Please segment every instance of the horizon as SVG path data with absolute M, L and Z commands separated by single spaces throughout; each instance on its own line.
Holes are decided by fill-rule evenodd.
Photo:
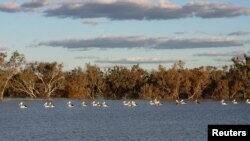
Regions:
M 138 64 L 143 68 L 147 70 L 157 69 L 159 64 L 169 68 L 178 60 L 182 60 L 186 63 L 185 67 L 189 68 L 193 68 L 201 66 L 212 66 L 219 67 L 232 64 L 231 58 L 245 54 L 250 54 L 250 31 L 249 27 L 250 19 L 250 1 L 212 0 L 214 1 L 196 0 L 159 0 L 155 1 L 149 0 L 142 0 L 135 2 L 131 0 L 79 0 L 72 2 L 65 0 L 61 1 L 55 0 L 20 0 L 12 1 L 0 0 L 0 14 L 1 18 L 0 39 L 0 52 L 6 52 L 9 54 L 16 50 L 25 55 L 27 61 L 32 62 L 36 61 L 43 62 L 55 62 L 63 63 L 65 70 L 70 70 L 76 67 L 83 67 L 87 63 L 94 64 L 101 68 L 116 66 L 115 65 L 129 67 Z

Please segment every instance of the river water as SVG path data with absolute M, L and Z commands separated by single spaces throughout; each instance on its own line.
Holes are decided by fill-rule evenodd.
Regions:
M 125 107 L 120 100 L 106 100 L 106 102 L 109 106 L 108 108 L 94 107 L 90 106 L 84 107 L 81 106 L 81 101 L 76 100 L 72 100 L 72 103 L 76 106 L 73 108 L 68 108 L 66 104 L 68 100 L 66 99 L 56 99 L 52 101 L 55 106 L 53 109 L 45 109 L 43 106 L 45 100 L 11 99 L 7 99 L 0 103 L 0 140 L 3 141 L 191 141 L 207 141 L 207 124 L 250 124 L 250 106 L 242 102 L 237 105 L 233 105 L 230 101 L 227 106 L 223 106 L 217 101 L 202 101 L 201 104 L 195 104 L 189 101 L 187 105 L 175 105 L 175 103 L 170 101 L 165 101 L 161 107 L 150 106 L 148 101 L 142 100 L 136 100 L 138 106 L 133 108 Z M 26 109 L 20 109 L 18 105 L 21 100 L 29 107 Z

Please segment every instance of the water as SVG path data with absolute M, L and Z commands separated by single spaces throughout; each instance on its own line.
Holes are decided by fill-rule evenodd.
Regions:
M 19 99 L 10 99 L 0 102 L 0 140 L 9 141 L 74 141 L 152 141 L 207 141 L 207 124 L 250 124 L 250 105 L 245 104 L 243 102 L 237 105 L 230 104 L 226 106 L 221 106 L 218 101 L 207 101 L 197 105 L 190 102 L 186 105 L 175 105 L 174 102 L 164 102 L 162 107 L 154 107 L 149 105 L 148 101 L 137 100 L 138 107 L 130 108 L 123 106 L 122 101 L 116 100 L 118 101 L 107 100 L 106 102 L 109 106 L 108 108 L 92 107 L 93 106 L 83 107 L 81 105 L 81 101 L 72 101 L 75 107 L 70 109 L 66 107 L 67 99 L 59 99 L 53 100 L 53 104 L 57 107 L 53 109 L 45 109 L 43 106 L 45 100 L 22 100 L 28 105 L 28 109 L 19 109 L 18 104 L 21 100 Z

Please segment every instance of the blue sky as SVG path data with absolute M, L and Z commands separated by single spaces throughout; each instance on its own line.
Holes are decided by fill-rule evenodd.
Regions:
M 250 2 L 247 0 L 213 0 L 209 1 L 201 0 L 156 0 L 152 1 L 148 0 L 138 0 L 137 2 L 130 0 L 77 0 L 73 2 L 69 0 L 9 0 L 11 1 L 0 0 L 0 15 L 1 19 L 0 26 L 0 51 L 10 53 L 16 50 L 24 54 L 28 62 L 39 61 L 56 61 L 64 64 L 66 70 L 79 66 L 83 67 L 87 63 L 95 64 L 101 67 L 108 67 L 116 65 L 129 66 L 139 63 L 144 68 L 149 70 L 154 69 L 160 64 L 170 68 L 176 60 L 184 60 L 189 68 L 197 67 L 203 65 L 208 65 L 219 66 L 231 64 L 230 59 L 243 53 L 249 53 L 250 49 L 249 45 L 250 41 Z

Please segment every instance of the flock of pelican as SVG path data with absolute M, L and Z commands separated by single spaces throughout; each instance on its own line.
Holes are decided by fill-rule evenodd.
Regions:
M 94 101 L 92 101 L 91 104 L 94 107 L 105 107 L 103 108 L 109 107 L 104 100 L 104 102 Z M 123 101 L 123 105 L 127 107 L 136 107 L 138 105 L 135 101 L 131 100 L 129 101 Z M 162 104 L 159 100 L 155 99 L 150 101 L 149 100 L 149 104 L 152 106 L 161 106 Z M 56 107 L 51 103 L 53 102 L 45 102 L 44 104 L 44 108 L 52 108 Z M 181 100 L 177 100 L 175 101 L 176 105 L 182 105 L 187 104 L 182 98 Z M 27 107 L 27 105 L 23 103 L 25 102 L 20 102 L 19 104 L 19 108 L 22 109 L 28 108 Z M 69 108 L 73 108 L 74 106 L 74 104 L 70 101 L 67 102 L 67 107 Z M 80 104 L 84 107 L 86 107 L 88 106 L 87 102 L 84 101 Z M 222 105 L 228 105 L 223 98 L 220 102 L 221 104 Z M 235 98 L 233 101 L 232 99 L 232 104 L 238 104 L 238 103 Z M 246 104 L 250 104 L 250 100 L 248 98 L 245 102 Z M 197 100 L 193 101 L 197 104 L 201 103 Z
M 228 105 L 223 98 L 220 102 L 221 104 L 222 105 Z M 235 98 L 234 100 L 233 98 L 232 103 L 234 104 L 238 104 L 238 103 Z M 250 104 L 250 100 L 248 99 L 246 99 L 245 103 L 248 104 Z

